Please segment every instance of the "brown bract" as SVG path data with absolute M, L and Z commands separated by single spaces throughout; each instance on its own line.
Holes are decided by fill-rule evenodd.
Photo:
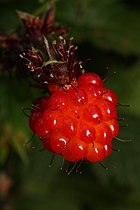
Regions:
M 38 17 L 25 12 L 19 11 L 17 11 L 18 16 L 22 23 L 26 32 L 30 37 L 35 39 L 42 38 L 42 35 L 47 36 L 52 34 L 63 35 L 67 34 L 68 32 L 68 28 L 65 26 L 61 26 L 55 23 L 54 18 L 55 11 L 55 7 L 53 3 L 51 2 L 50 8 L 48 9 L 41 19 Z
M 54 37 L 61 35 L 65 36 L 67 35 L 69 30 L 66 26 L 61 26 L 58 24 L 56 24 L 54 19 L 55 7 L 52 1 L 50 1 L 50 6 L 43 16 L 42 18 L 34 16 L 34 15 L 24 12 L 20 11 L 17 11 L 17 13 L 23 28 L 23 30 L 17 30 L 12 30 L 13 32 L 9 34 L 4 35 L 0 35 L 0 46 L 3 50 L 3 55 L 0 61 L 3 67 L 3 69 L 8 70 L 10 69 L 10 72 L 18 72 L 19 76 L 23 77 L 23 75 L 27 75 L 27 71 L 25 70 L 25 66 L 20 57 L 18 56 L 24 52 L 26 52 L 33 47 L 39 49 L 37 48 L 42 49 L 43 39 L 44 35 L 47 39 L 54 39 Z

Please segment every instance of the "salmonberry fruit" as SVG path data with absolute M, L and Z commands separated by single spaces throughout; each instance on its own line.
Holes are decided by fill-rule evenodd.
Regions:
M 92 162 L 97 162 L 103 160 L 112 153 L 112 139 L 116 137 L 119 133 L 118 116 L 116 106 L 118 102 L 116 94 L 108 88 L 104 87 L 104 82 L 99 75 L 92 73 L 83 73 L 82 63 L 78 61 L 74 57 L 76 48 L 72 44 L 72 39 L 71 39 L 67 49 L 65 49 L 66 44 L 64 39 L 61 36 L 59 43 L 53 42 L 53 47 L 60 61 L 54 60 L 48 62 L 39 68 L 35 66 L 31 58 L 29 61 L 29 67 L 31 67 L 32 72 L 34 71 L 37 78 L 41 78 L 41 88 L 43 87 L 48 90 L 48 97 L 43 97 L 39 99 L 33 104 L 29 122 L 31 130 L 38 135 L 45 149 L 49 151 L 63 156 L 67 160 L 71 162 L 76 162 L 82 160 L 86 160 Z M 49 50 L 48 43 L 47 45 L 47 50 Z M 32 52 L 31 57 L 32 59 L 33 54 Z M 37 82 L 40 79 L 36 79 Z
M 35 108 L 32 112 L 30 118 L 30 126 L 34 133 L 36 133 L 40 138 L 41 136 L 44 147 L 48 150 L 61 155 L 67 160 L 73 162 L 83 159 L 93 162 L 97 162 L 102 160 L 111 154 L 112 150 L 112 139 L 118 135 L 119 129 L 117 118 L 118 117 L 116 107 L 117 102 L 117 98 L 114 92 L 107 88 L 104 88 L 104 84 L 102 79 L 98 75 L 90 73 L 85 73 L 79 77 L 77 82 L 75 86 L 70 85 L 68 89 L 59 88 L 59 90 L 53 91 L 47 99 L 43 98 L 36 102 Z

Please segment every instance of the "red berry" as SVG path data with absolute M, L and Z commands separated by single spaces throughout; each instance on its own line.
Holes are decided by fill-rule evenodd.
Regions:
M 112 152 L 112 141 L 110 144 L 104 145 L 105 153 L 106 158 L 108 155 L 109 157 Z
M 83 159 L 86 155 L 87 149 L 87 145 L 86 143 L 81 141 L 76 138 L 74 138 L 74 140 L 73 138 L 70 146 L 70 150 L 72 157 L 78 161 L 81 159 Z
M 50 139 L 52 133 L 50 132 L 49 131 L 48 135 L 45 136 L 41 138 L 41 141 L 45 149 L 49 151 L 49 152 L 53 152 L 54 154 L 54 151 L 52 147 L 51 148 Z
M 80 87 L 87 85 L 87 84 L 91 84 L 96 85 L 100 87 L 103 87 L 103 81 L 97 74 L 91 73 L 86 73 L 84 74 L 79 77 L 77 83 L 78 81 L 78 86 L 82 86 Z
M 53 133 L 50 138 L 50 145 L 54 152 L 59 154 L 63 154 L 66 147 L 69 141 L 69 139 L 64 136 L 59 132 L 57 133 Z
M 103 117 L 102 113 L 99 107 L 98 106 L 91 103 L 90 104 L 89 103 L 83 111 L 83 118 L 89 122 L 94 124 L 98 124 L 102 121 Z
M 102 90 L 99 86 L 92 84 L 86 84 L 88 85 L 83 84 L 85 85 L 80 87 L 85 91 L 88 96 L 88 100 L 91 102 L 92 100 L 92 102 L 97 99 L 99 99 L 99 98 L 102 94 Z
M 50 131 L 55 131 L 61 126 L 62 122 L 63 116 L 61 116 L 56 110 L 56 112 L 50 109 L 46 109 L 46 110 L 43 115 L 43 118 L 42 116 L 45 125 L 48 129 Z
M 99 101 L 98 104 L 99 108 L 101 109 L 104 120 L 115 119 L 119 118 L 118 117 L 117 112 L 115 105 L 111 102 L 105 99 L 103 99 Z
M 29 120 L 29 123 L 30 127 L 33 131 L 35 133 L 40 137 L 42 137 L 46 135 L 51 130 L 47 128 L 45 124 L 41 113 L 34 112 L 31 116 Z
M 105 149 L 103 145 L 99 143 L 95 142 L 93 144 L 91 143 L 88 145 L 86 158 L 87 158 L 88 161 L 92 162 L 96 162 L 100 161 L 104 159 L 106 155 L 105 154 Z
M 93 125 L 85 123 L 86 122 L 82 122 L 81 124 L 80 122 L 79 131 L 79 139 L 84 142 L 88 144 L 88 143 L 92 143 L 95 139 L 96 134 L 95 133 L 95 129 Z
M 60 90 L 58 91 L 53 92 L 49 99 L 48 103 L 50 108 L 52 109 L 50 110 L 60 109 L 58 110 L 65 111 L 67 109 L 68 103 L 67 96 L 64 92 L 64 91 L 61 90 L 60 92 Z
M 82 105 L 86 103 L 87 103 L 88 99 L 87 95 L 81 88 L 77 87 L 76 88 L 72 88 L 68 91 L 68 95 L 71 101 L 71 103 L 74 103 L 76 105 Z
M 66 147 L 65 151 L 64 149 L 64 154 L 63 154 L 66 160 L 71 161 L 69 162 L 74 162 L 79 161 L 79 160 L 84 158 L 86 154 L 87 150 L 87 144 L 81 141 L 76 138 L 73 138 L 68 144 Z
M 104 123 L 101 123 L 95 127 L 96 132 L 96 136 L 95 141 L 98 142 L 99 142 L 103 145 L 109 144 L 112 140 L 112 133 L 108 125 Z
M 51 92 L 50 98 L 44 97 L 38 100 L 33 104 L 29 123 L 31 128 L 40 138 L 45 149 L 54 153 L 60 154 L 67 160 L 71 162 L 76 162 L 83 159 L 87 160 L 91 162 L 96 162 L 100 161 L 104 159 L 111 154 L 112 150 L 112 139 L 118 135 L 119 131 L 119 127 L 117 119 L 118 117 L 116 106 L 118 102 L 117 98 L 114 92 L 107 88 L 104 88 L 103 80 L 97 75 L 93 73 L 85 73 L 79 77 L 77 81 L 75 79 L 72 85 L 67 85 L 63 87 L 59 86 Z
M 61 130 L 62 134 L 64 134 L 66 137 L 71 138 L 75 136 L 77 131 L 77 123 L 76 119 L 73 118 L 69 116 L 66 116 L 63 122 Z
M 109 126 L 112 133 L 112 136 L 113 138 L 117 136 L 119 132 L 120 127 L 119 126 L 118 121 L 115 119 L 108 121 L 105 123 L 109 125 L 107 126 Z
M 102 96 L 103 98 L 108 100 L 115 104 L 115 106 L 118 102 L 117 96 L 116 95 L 113 91 L 108 88 L 102 88 Z
M 70 145 L 68 144 L 65 149 L 63 155 L 66 160 L 70 162 L 77 162 L 78 160 L 72 156 L 70 148 Z
M 46 127 L 44 122 L 43 117 L 42 117 L 45 110 L 48 106 L 48 97 L 43 97 L 39 99 L 32 105 L 31 114 L 31 116 L 29 120 L 29 123 L 30 127 L 33 131 L 35 133 L 39 136 L 41 137 L 47 134 L 49 131 Z

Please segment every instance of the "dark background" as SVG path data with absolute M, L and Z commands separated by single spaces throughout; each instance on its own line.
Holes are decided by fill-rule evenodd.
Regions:
M 74 41 L 79 47 L 77 54 L 82 60 L 91 59 L 85 66 L 86 71 L 91 71 L 103 75 L 108 67 L 109 69 L 109 75 L 116 71 L 116 74 L 106 82 L 106 86 L 115 91 L 119 99 L 120 103 L 131 104 L 131 108 L 119 107 L 120 116 L 125 118 L 124 122 L 119 122 L 123 125 L 128 124 L 128 128 L 121 128 L 119 137 L 123 139 L 132 139 L 132 142 L 126 143 L 113 140 L 115 149 L 120 149 L 120 152 L 115 152 L 102 163 L 110 169 L 107 171 L 98 164 L 87 163 L 82 166 L 82 174 L 73 172 L 69 177 L 65 172 L 65 167 L 61 172 L 61 157 L 56 156 L 50 168 L 49 164 L 52 155 L 46 151 L 39 152 L 40 146 L 33 150 L 30 144 L 26 146 L 23 144 L 33 135 L 28 126 L 28 119 L 21 110 L 21 107 L 28 107 L 39 94 L 36 90 L 30 88 L 28 82 L 25 80 L 20 81 L 16 78 L 8 76 L 0 69 L 0 209 L 5 210 L 26 210 L 30 209 L 39 210 L 112 210 L 136 210 L 140 209 L 140 118 L 140 19 L 140 1 L 120 0 L 73 0 L 69 1 L 63 0 L 56 0 L 56 14 L 55 18 L 57 22 L 70 26 L 70 35 L 75 37 Z M 48 7 L 48 1 L 42 0 L 0 0 L 0 34 L 10 33 L 13 29 L 20 28 L 20 23 L 16 13 L 17 9 L 37 15 L 41 15 Z M 39 141 L 36 136 L 33 144 Z

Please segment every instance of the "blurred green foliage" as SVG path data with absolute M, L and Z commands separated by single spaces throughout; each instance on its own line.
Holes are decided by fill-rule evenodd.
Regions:
M 126 139 L 134 139 L 131 143 L 114 142 L 114 148 L 119 148 L 121 152 L 114 152 L 103 164 L 109 167 L 109 171 L 105 171 L 99 164 L 86 164 L 82 166 L 84 172 L 81 174 L 73 172 L 69 177 L 65 172 L 60 170 L 61 164 L 61 157 L 55 156 L 51 169 L 48 166 L 52 155 L 47 152 L 38 152 L 40 147 L 36 149 L 32 149 L 30 144 L 24 147 L 24 143 L 31 138 L 32 134 L 28 126 L 28 118 L 22 113 L 22 107 L 29 107 L 34 99 L 39 96 L 39 92 L 31 88 L 27 80 L 21 81 L 12 75 L 8 76 L 7 72 L 0 71 L 0 180 L 2 173 L 7 174 L 10 178 L 12 188 L 7 189 L 7 193 L 3 197 L 0 190 L 0 208 L 6 210 L 8 206 L 11 209 L 57 210 L 61 209 L 72 210 L 94 210 L 98 209 L 117 210 L 138 210 L 140 207 L 140 156 L 140 131 L 139 127 L 140 123 L 140 29 L 139 25 L 140 17 L 140 1 L 118 0 L 73 0 L 69 1 L 61 0 L 56 1 L 56 21 L 70 27 L 70 35 L 75 37 L 75 42 L 79 47 L 77 54 L 82 60 L 91 59 L 85 66 L 86 71 L 92 71 L 103 75 L 108 67 L 110 75 L 114 70 L 117 74 L 106 82 L 106 86 L 111 88 L 117 93 L 120 103 L 131 104 L 130 108 L 119 107 L 120 117 L 125 117 L 125 121 L 120 124 L 129 124 L 129 128 L 122 128 L 119 137 Z M 7 33 L 21 27 L 15 10 L 20 10 L 40 15 L 45 11 L 48 5 L 48 1 L 42 0 L 19 1 L 17 0 L 0 0 L 0 34 Z M 34 137 L 34 145 L 39 141 Z M 2 51 L 0 51 L 0 56 L 2 56 Z

